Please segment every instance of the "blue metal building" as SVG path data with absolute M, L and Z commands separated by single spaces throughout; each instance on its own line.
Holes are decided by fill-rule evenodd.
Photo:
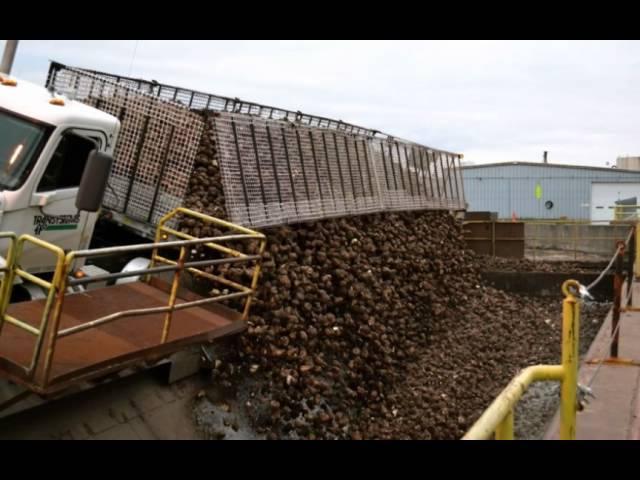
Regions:
M 600 220 L 612 218 L 614 213 L 611 207 L 615 201 L 640 195 L 640 171 L 611 168 L 524 162 L 510 162 L 462 166 L 465 195 L 469 211 L 487 211 L 498 212 L 499 218 L 511 218 L 513 214 L 522 219 L 532 218 L 555 219 L 559 218 Z

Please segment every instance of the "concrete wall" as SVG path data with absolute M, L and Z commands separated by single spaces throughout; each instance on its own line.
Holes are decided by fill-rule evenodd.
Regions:
M 561 224 L 555 225 L 526 223 L 525 228 L 525 249 L 536 248 L 541 249 L 574 251 L 602 255 L 612 255 L 616 249 L 615 240 L 625 240 L 631 227 L 624 225 L 573 225 Z

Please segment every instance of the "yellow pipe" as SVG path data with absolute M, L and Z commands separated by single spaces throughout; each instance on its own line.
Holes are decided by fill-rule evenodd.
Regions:
M 617 357 L 613 358 L 599 359 L 596 358 L 588 360 L 584 363 L 596 365 L 602 364 L 609 365 L 632 366 L 640 366 L 640 361 L 631 359 L 628 359 Z
M 495 240 L 498 241 L 515 241 L 536 240 L 540 240 L 555 239 L 557 238 L 549 234 L 548 236 L 537 236 L 515 237 L 496 237 Z M 611 236 L 603 237 L 596 237 L 580 236 L 580 240 L 608 240 L 613 241 L 619 238 Z M 465 237 L 465 240 L 472 240 L 487 241 L 494 239 L 491 237 Z
M 168 215 L 175 216 L 177 212 L 183 213 L 190 216 L 198 218 L 207 222 L 212 223 L 243 233 L 255 235 L 262 235 L 260 233 L 250 229 L 213 217 L 182 207 L 178 207 L 172 212 Z
M 182 213 L 188 216 L 194 217 L 209 223 L 224 227 L 241 233 L 255 235 L 261 238 L 265 238 L 264 235 L 258 232 L 239 225 L 235 224 L 192 210 L 182 207 L 178 207 L 168 213 L 161 218 L 158 224 L 159 227 L 163 225 L 179 213 Z
M 560 440 L 575 440 L 576 430 L 577 392 L 579 328 L 579 316 L 580 304 L 568 287 L 579 288 L 579 283 L 571 279 L 563 283 L 562 289 L 565 296 L 563 303 L 562 363 L 562 367 L 565 375 L 561 387 Z
M 45 352 L 44 365 L 42 373 L 42 385 L 44 389 L 48 386 L 51 372 L 60 323 L 60 319 L 64 304 L 65 295 L 67 280 L 67 274 L 71 272 L 71 267 L 75 257 L 74 252 L 69 252 L 61 266 L 58 270 L 57 268 L 53 281 L 55 287 L 56 295 L 51 321 L 51 332 L 48 338 L 48 344 Z
M 40 335 L 40 330 L 36 329 L 36 328 L 17 319 L 8 314 L 5 314 L 4 318 L 6 322 L 24 330 L 36 336 Z
M 15 260 L 14 262 L 15 251 L 16 235 L 10 232 L 8 233 L 0 233 L 0 238 L 9 238 L 9 244 L 6 257 L 6 266 L 7 270 L 2 277 L 2 283 L 0 289 L 0 333 L 1 333 L 4 320 L 4 316 L 9 303 L 13 287 L 13 281 L 15 273 Z
M 638 312 L 640 311 L 640 307 L 624 307 L 620 309 L 620 312 Z
M 24 234 L 19 237 L 18 242 L 20 243 L 29 242 L 34 244 L 44 249 L 49 251 L 54 254 L 57 258 L 61 255 L 64 259 L 64 251 L 60 247 L 38 238 L 27 234 Z
M 42 279 L 33 275 L 28 272 L 18 268 L 16 268 L 15 271 L 18 276 L 27 280 L 48 290 L 52 288 L 52 283 Z
M 53 278 L 50 283 L 40 279 L 20 269 L 14 267 L 15 273 L 22 277 L 35 283 L 48 290 L 47 297 L 40 322 L 39 329 L 30 365 L 27 371 L 27 375 L 31 377 L 34 374 L 37 367 L 44 342 L 50 317 L 51 310 L 54 303 L 57 292 L 57 288 L 65 258 L 64 252 L 60 247 L 38 238 L 23 233 L 17 240 L 17 248 L 16 261 L 22 254 L 25 242 L 31 243 L 52 253 L 56 258 L 56 265 Z
M 639 277 L 640 275 L 640 223 L 637 223 L 635 227 L 636 229 L 635 236 L 636 246 L 635 253 L 636 251 L 636 256 L 634 262 L 635 277 Z
M 191 267 L 184 269 L 187 271 L 195 275 L 203 277 L 211 280 L 216 281 L 224 285 L 229 286 L 244 292 L 250 292 L 251 288 L 216 275 L 211 274 L 195 268 Z M 168 259 L 159 255 L 155 257 L 156 261 L 170 265 L 177 266 L 177 262 Z
M 495 440 L 514 440 L 514 413 L 512 409 L 498 426 L 495 432 Z
M 176 301 L 181 276 L 186 258 L 186 251 L 185 247 L 181 247 L 176 270 L 175 269 L 168 306 L 170 310 L 165 315 L 164 323 L 161 340 L 161 343 L 166 343 L 169 336 L 170 329 L 173 311 Z
M 530 384 L 536 381 L 549 380 L 562 381 L 564 374 L 562 365 L 537 365 L 524 368 L 509 384 L 498 396 L 466 434 L 463 438 L 465 440 L 481 440 L 491 438 L 498 427 L 512 411 L 514 407 Z
M 237 257 L 245 257 L 246 255 L 233 249 L 220 245 L 216 243 L 211 242 L 203 244 L 203 245 L 221 252 L 226 253 L 232 256 Z M 164 226 L 158 228 L 163 232 L 165 232 L 180 238 L 187 239 L 193 239 L 197 238 L 179 231 Z
M 543 225 L 547 224 L 549 225 L 564 224 L 571 225 L 575 224 L 579 225 L 588 224 L 602 224 L 607 225 L 612 222 L 609 220 L 578 220 L 574 221 L 560 220 L 553 220 L 521 220 L 517 223 L 534 224 Z M 492 220 L 464 220 L 462 225 L 469 224 L 487 224 L 494 221 Z M 500 219 L 499 220 L 495 220 L 495 223 L 504 224 L 509 224 L 514 223 L 510 220 Z
M 251 289 L 255 295 L 256 290 L 261 270 L 261 261 L 257 261 L 255 266 L 251 285 Z M 250 307 L 252 299 L 252 295 L 248 295 L 246 299 L 242 317 L 243 321 L 247 320 Z M 266 246 L 266 241 L 261 239 L 258 256 L 262 257 Z

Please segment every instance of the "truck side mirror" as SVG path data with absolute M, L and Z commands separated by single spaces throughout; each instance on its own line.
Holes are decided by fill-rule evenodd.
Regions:
M 92 212 L 97 212 L 101 206 L 113 162 L 113 157 L 109 155 L 92 150 L 89 155 L 81 180 L 78 191 L 75 204 L 77 209 Z

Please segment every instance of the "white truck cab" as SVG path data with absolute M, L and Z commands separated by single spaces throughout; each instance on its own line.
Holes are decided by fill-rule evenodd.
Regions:
M 17 234 L 30 234 L 68 250 L 88 248 L 98 214 L 78 210 L 75 205 L 79 185 L 89 154 L 93 149 L 112 156 L 120 125 L 119 119 L 106 113 L 60 95 L 34 84 L 0 75 L 0 231 L 11 231 Z M 33 273 L 48 272 L 54 270 L 54 257 L 43 249 L 25 247 L 21 267 Z M 4 252 L 7 245 L 1 245 Z

